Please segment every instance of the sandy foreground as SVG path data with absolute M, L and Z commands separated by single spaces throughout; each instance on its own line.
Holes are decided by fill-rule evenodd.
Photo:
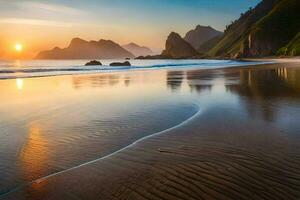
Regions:
M 288 128 L 280 128 L 280 124 L 274 120 L 264 120 L 256 117 L 250 118 L 240 117 L 244 114 L 237 110 L 223 106 L 201 109 L 198 114 L 182 125 L 164 133 L 145 139 L 130 147 L 109 157 L 51 177 L 30 184 L 26 187 L 17 189 L 0 198 L 5 200 L 40 199 L 46 200 L 109 199 L 209 199 L 300 199 L 300 134 L 300 125 L 294 124 Z M 249 89 L 252 89 L 251 98 L 249 109 L 250 111 L 261 106 L 259 102 L 264 106 L 262 110 L 267 109 L 268 100 L 275 100 L 288 98 L 298 102 L 300 94 L 299 82 L 293 84 L 293 90 L 289 91 L 285 88 L 269 85 L 262 80 L 265 76 L 252 76 L 257 79 L 256 87 L 242 84 L 230 86 L 227 89 L 236 91 L 244 98 L 250 98 Z M 198 70 L 190 72 L 190 76 L 197 80 L 209 80 L 222 75 L 230 80 L 238 77 L 241 82 L 244 73 L 253 72 L 283 69 L 283 74 L 290 69 L 300 71 L 300 64 L 294 62 L 249 67 L 212 70 Z M 290 113 L 286 113 L 287 119 Z

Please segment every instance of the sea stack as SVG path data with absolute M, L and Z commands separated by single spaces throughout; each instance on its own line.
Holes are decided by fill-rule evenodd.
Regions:
M 177 59 L 189 58 L 193 58 L 199 56 L 199 53 L 187 42 L 177 33 L 173 32 L 168 36 L 165 46 L 165 50 L 162 52 L 162 56 L 165 57 Z

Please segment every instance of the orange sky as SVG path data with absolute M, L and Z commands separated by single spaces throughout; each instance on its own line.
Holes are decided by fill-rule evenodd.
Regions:
M 63 47 L 67 46 L 72 38 L 76 37 L 80 37 L 87 40 L 111 39 L 121 44 L 124 44 L 133 41 L 140 44 L 147 44 L 155 48 L 162 48 L 163 41 L 166 36 L 163 32 L 155 31 L 148 31 L 142 27 L 135 34 L 131 34 L 129 29 L 116 27 L 108 27 L 105 32 L 101 31 L 102 27 L 101 26 L 83 25 L 72 25 L 63 27 L 54 25 L 9 24 L 5 24 L 5 30 L 1 32 L 0 49 L 0 57 L 5 58 L 33 58 L 39 51 L 44 50 L 51 49 L 56 46 Z M 16 43 L 21 43 L 23 46 L 23 51 L 19 53 L 15 51 L 14 47 Z M 125 33 L 123 34 L 110 34 L 112 33 Z M 138 36 L 142 34 L 142 38 Z M 156 37 L 156 41 L 152 40 Z
M 144 45 L 153 49 L 158 48 L 162 49 L 168 34 L 173 30 L 183 35 L 198 24 L 205 25 L 209 25 L 219 30 L 223 30 L 226 24 L 240 15 L 240 13 L 257 4 L 261 0 L 233 0 L 234 4 L 228 4 L 228 0 L 220 0 L 216 1 L 206 0 L 192 0 L 188 1 L 178 0 L 154 0 L 148 1 L 130 0 L 126 1 L 120 0 L 109 1 L 105 0 L 35 0 L 0 0 L 0 58 L 34 58 L 39 51 L 51 49 L 57 46 L 62 48 L 67 46 L 72 38 L 77 37 L 88 40 L 110 39 L 122 45 L 127 43 L 134 42 L 140 45 Z M 24 47 L 22 53 L 18 53 L 13 49 L 16 43 L 22 43 Z

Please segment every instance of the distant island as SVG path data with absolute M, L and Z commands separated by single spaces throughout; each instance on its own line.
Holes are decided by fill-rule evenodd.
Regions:
M 125 49 L 130 52 L 136 57 L 141 56 L 152 55 L 153 53 L 153 52 L 150 48 L 143 46 L 139 46 L 138 44 L 134 43 L 128 43 L 130 44 L 123 45 L 121 46 Z
M 36 59 L 115 59 L 134 58 L 135 56 L 134 54 L 122 47 L 118 44 L 110 40 L 104 40 L 102 39 L 98 41 L 86 41 L 82 39 L 78 38 L 73 38 L 68 47 L 64 48 L 55 47 L 54 49 L 40 52 L 36 57 Z M 151 54 L 151 50 L 146 52 Z M 146 49 L 146 47 L 141 47 L 142 49 Z M 136 54 L 139 51 L 134 51 Z

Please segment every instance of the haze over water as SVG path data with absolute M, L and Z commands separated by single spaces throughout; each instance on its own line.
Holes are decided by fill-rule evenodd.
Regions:
M 178 64 L 192 61 L 173 61 L 177 66 L 155 70 L 126 71 L 122 70 L 112 73 L 34 78 L 0 80 L 1 103 L 0 108 L 0 195 L 18 187 L 23 186 L 32 181 L 46 176 L 102 157 L 123 148 L 141 138 L 174 127 L 195 115 L 199 116 L 205 111 L 224 108 L 234 111 L 239 118 L 245 120 L 254 120 L 258 123 L 270 124 L 275 129 L 280 129 L 287 139 L 299 140 L 300 98 L 300 69 L 291 67 L 287 68 L 283 64 L 278 68 L 256 68 L 247 67 L 232 71 L 224 69 L 207 70 L 207 64 L 201 71 L 194 66 L 189 67 Z

